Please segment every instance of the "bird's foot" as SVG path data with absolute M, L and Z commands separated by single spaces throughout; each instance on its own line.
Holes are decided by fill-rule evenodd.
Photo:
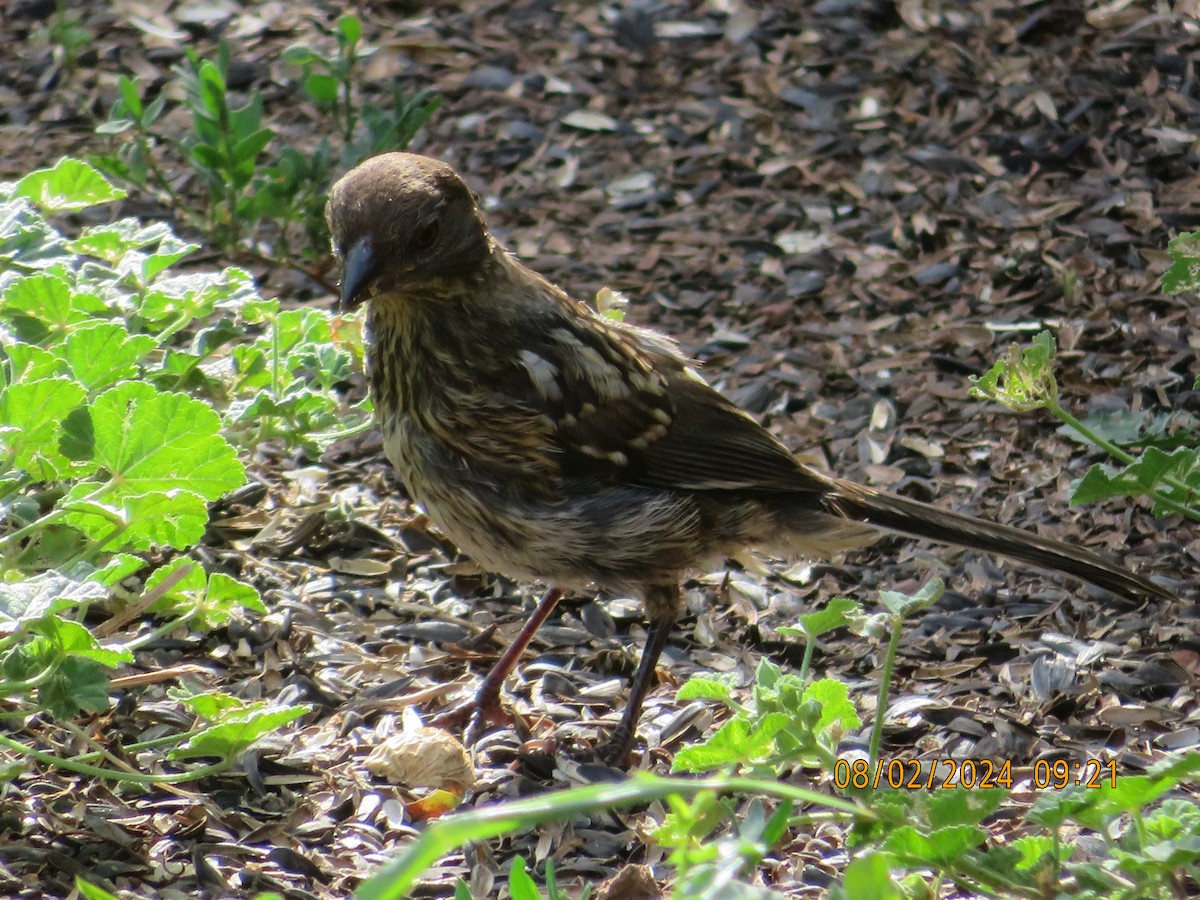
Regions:
M 607 742 L 598 746 L 595 752 L 596 757 L 599 761 L 616 768 L 622 768 L 625 764 L 633 742 L 633 731 L 623 727 L 623 722 L 612 734 Z
M 435 727 L 453 731 L 465 724 L 467 726 L 462 739 L 463 745 L 469 747 L 474 745 L 489 725 L 510 723 L 513 719 L 500 705 L 498 693 L 486 692 L 482 690 L 474 696 L 459 703 L 435 717 L 431 724 Z

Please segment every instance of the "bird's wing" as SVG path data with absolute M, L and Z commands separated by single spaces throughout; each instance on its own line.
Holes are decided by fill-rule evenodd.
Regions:
M 573 465 L 583 474 L 602 474 L 630 483 L 669 489 L 799 491 L 824 489 L 820 477 L 795 461 L 789 451 L 756 421 L 704 382 L 664 338 L 643 330 L 584 315 L 557 317 L 527 342 L 520 359 L 523 401 L 535 407 L 553 424 L 553 433 L 561 448 L 563 473 L 569 476 Z
M 796 461 L 788 449 L 754 419 L 704 382 L 693 370 L 685 370 L 686 374 L 669 376 L 667 393 L 672 409 L 672 424 L 661 438 L 650 445 L 633 464 L 631 478 L 651 486 L 684 488 L 696 490 L 725 490 L 804 491 L 825 489 L 810 471 Z

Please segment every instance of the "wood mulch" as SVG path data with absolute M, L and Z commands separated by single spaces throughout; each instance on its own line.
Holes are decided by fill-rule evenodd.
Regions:
M 1200 315 L 1193 298 L 1160 293 L 1169 237 L 1200 226 L 1196 4 L 1153 1 L 933 3 L 835 0 L 789 5 L 720 0 L 613 5 L 526 0 L 459 5 L 373 4 L 363 12 L 365 36 L 380 49 L 364 69 L 370 94 L 393 80 L 439 91 L 446 103 L 411 148 L 454 163 L 483 198 L 493 230 L 530 265 L 584 299 L 609 286 L 631 296 L 630 318 L 671 332 L 719 386 L 794 447 L 837 474 L 1106 551 L 1179 587 L 1179 602 L 1142 607 L 990 557 L 893 539 L 827 564 L 697 576 L 644 715 L 638 767 L 665 772 L 675 751 L 714 727 L 714 708 L 675 703 L 675 688 L 693 674 L 729 671 L 748 683 L 760 657 L 795 667 L 802 649 L 776 631 L 811 606 L 846 593 L 870 604 L 880 589 L 912 590 L 934 575 L 947 580 L 947 595 L 906 631 L 886 725 L 891 757 L 1012 759 L 1115 757 L 1123 772 L 1138 772 L 1168 751 L 1200 747 L 1200 611 L 1196 599 L 1200 544 L 1194 524 L 1124 502 L 1070 508 L 1069 487 L 1098 457 L 1039 414 L 1015 415 L 967 396 L 968 376 L 983 373 L 1011 342 L 1054 328 L 1063 401 L 1079 417 L 1120 409 L 1153 415 L 1194 412 Z M 477 574 L 411 509 L 371 436 L 336 446 L 320 461 L 280 459 L 265 448 L 251 490 L 222 504 L 202 553 L 263 589 L 270 614 L 211 635 L 187 635 L 139 655 L 139 669 L 193 665 L 192 682 L 248 696 L 314 703 L 316 712 L 245 759 L 245 773 L 138 797 L 53 769 L 23 775 L 0 798 L 0 893 L 16 897 L 66 895 L 76 871 L 137 896 L 240 896 L 271 888 L 291 897 L 341 897 L 415 835 L 405 793 L 365 767 L 371 748 L 404 727 L 404 708 L 417 698 L 428 716 L 471 687 L 522 622 L 536 590 Z M 0 55 L 0 178 L 101 147 L 91 127 L 106 116 L 122 71 L 160 88 L 188 42 L 209 54 L 219 33 L 233 44 L 239 86 L 263 91 L 272 128 L 310 148 L 323 124 L 278 57 L 294 41 L 328 49 L 340 3 L 113 2 L 82 13 L 95 39 L 74 67 L 62 67 L 41 33 L 55 4 L 19 0 L 0 13 L 7 52 Z M 637 604 L 623 597 L 571 597 L 541 633 L 507 695 L 519 721 L 483 737 L 468 806 L 594 780 L 607 773 L 580 758 L 615 722 L 645 631 Z M 511 855 L 556 862 L 560 885 L 602 880 L 628 861 L 659 866 L 663 852 L 645 838 L 661 807 L 584 818 L 450 855 L 429 872 L 421 896 L 450 896 L 459 875 L 482 897 L 499 891 Z M 819 896 L 849 859 L 841 832 L 794 833 L 756 875 L 786 896 Z M 816 672 L 848 682 L 869 721 L 882 648 L 842 633 L 823 643 Z M 163 683 L 142 689 L 88 729 L 132 739 L 173 716 Z M 263 289 L 297 302 L 324 299 L 314 285 L 260 266 Z

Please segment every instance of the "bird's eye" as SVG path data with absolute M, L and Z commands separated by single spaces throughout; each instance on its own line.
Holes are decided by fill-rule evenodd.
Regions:
M 416 249 L 425 250 L 431 248 L 435 243 L 439 234 L 439 226 L 437 220 L 418 230 L 414 236 L 412 244 Z

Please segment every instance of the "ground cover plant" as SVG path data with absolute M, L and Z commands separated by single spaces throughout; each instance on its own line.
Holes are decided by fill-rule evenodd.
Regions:
M 16 4 L 0 79 L 0 292 L 2 493 L 0 891 L 13 896 L 289 895 L 642 896 L 1185 896 L 1195 892 L 1198 846 L 1195 453 L 1197 215 L 1188 62 L 1196 53 L 1194 25 L 1153 4 L 973 4 L 969 10 L 878 4 L 789 11 L 738 2 L 625 9 L 513 2 L 488 13 L 248 5 L 233 13 Z M 984 560 L 893 542 L 843 561 L 699 573 L 646 711 L 637 777 L 618 783 L 578 753 L 610 728 L 642 619 L 626 598 L 576 596 L 550 621 L 505 697 L 518 719 L 485 735 L 465 783 L 397 784 L 385 747 L 434 747 L 413 714 L 450 704 L 520 625 L 526 591 L 477 573 L 405 502 L 369 429 L 355 321 L 332 315 L 321 210 L 325 182 L 366 154 L 409 141 L 471 173 L 496 232 L 522 256 L 581 296 L 629 296 L 621 314 L 672 332 L 725 391 L 838 473 L 1113 551 L 1174 588 L 1178 604 L 1142 609 Z

